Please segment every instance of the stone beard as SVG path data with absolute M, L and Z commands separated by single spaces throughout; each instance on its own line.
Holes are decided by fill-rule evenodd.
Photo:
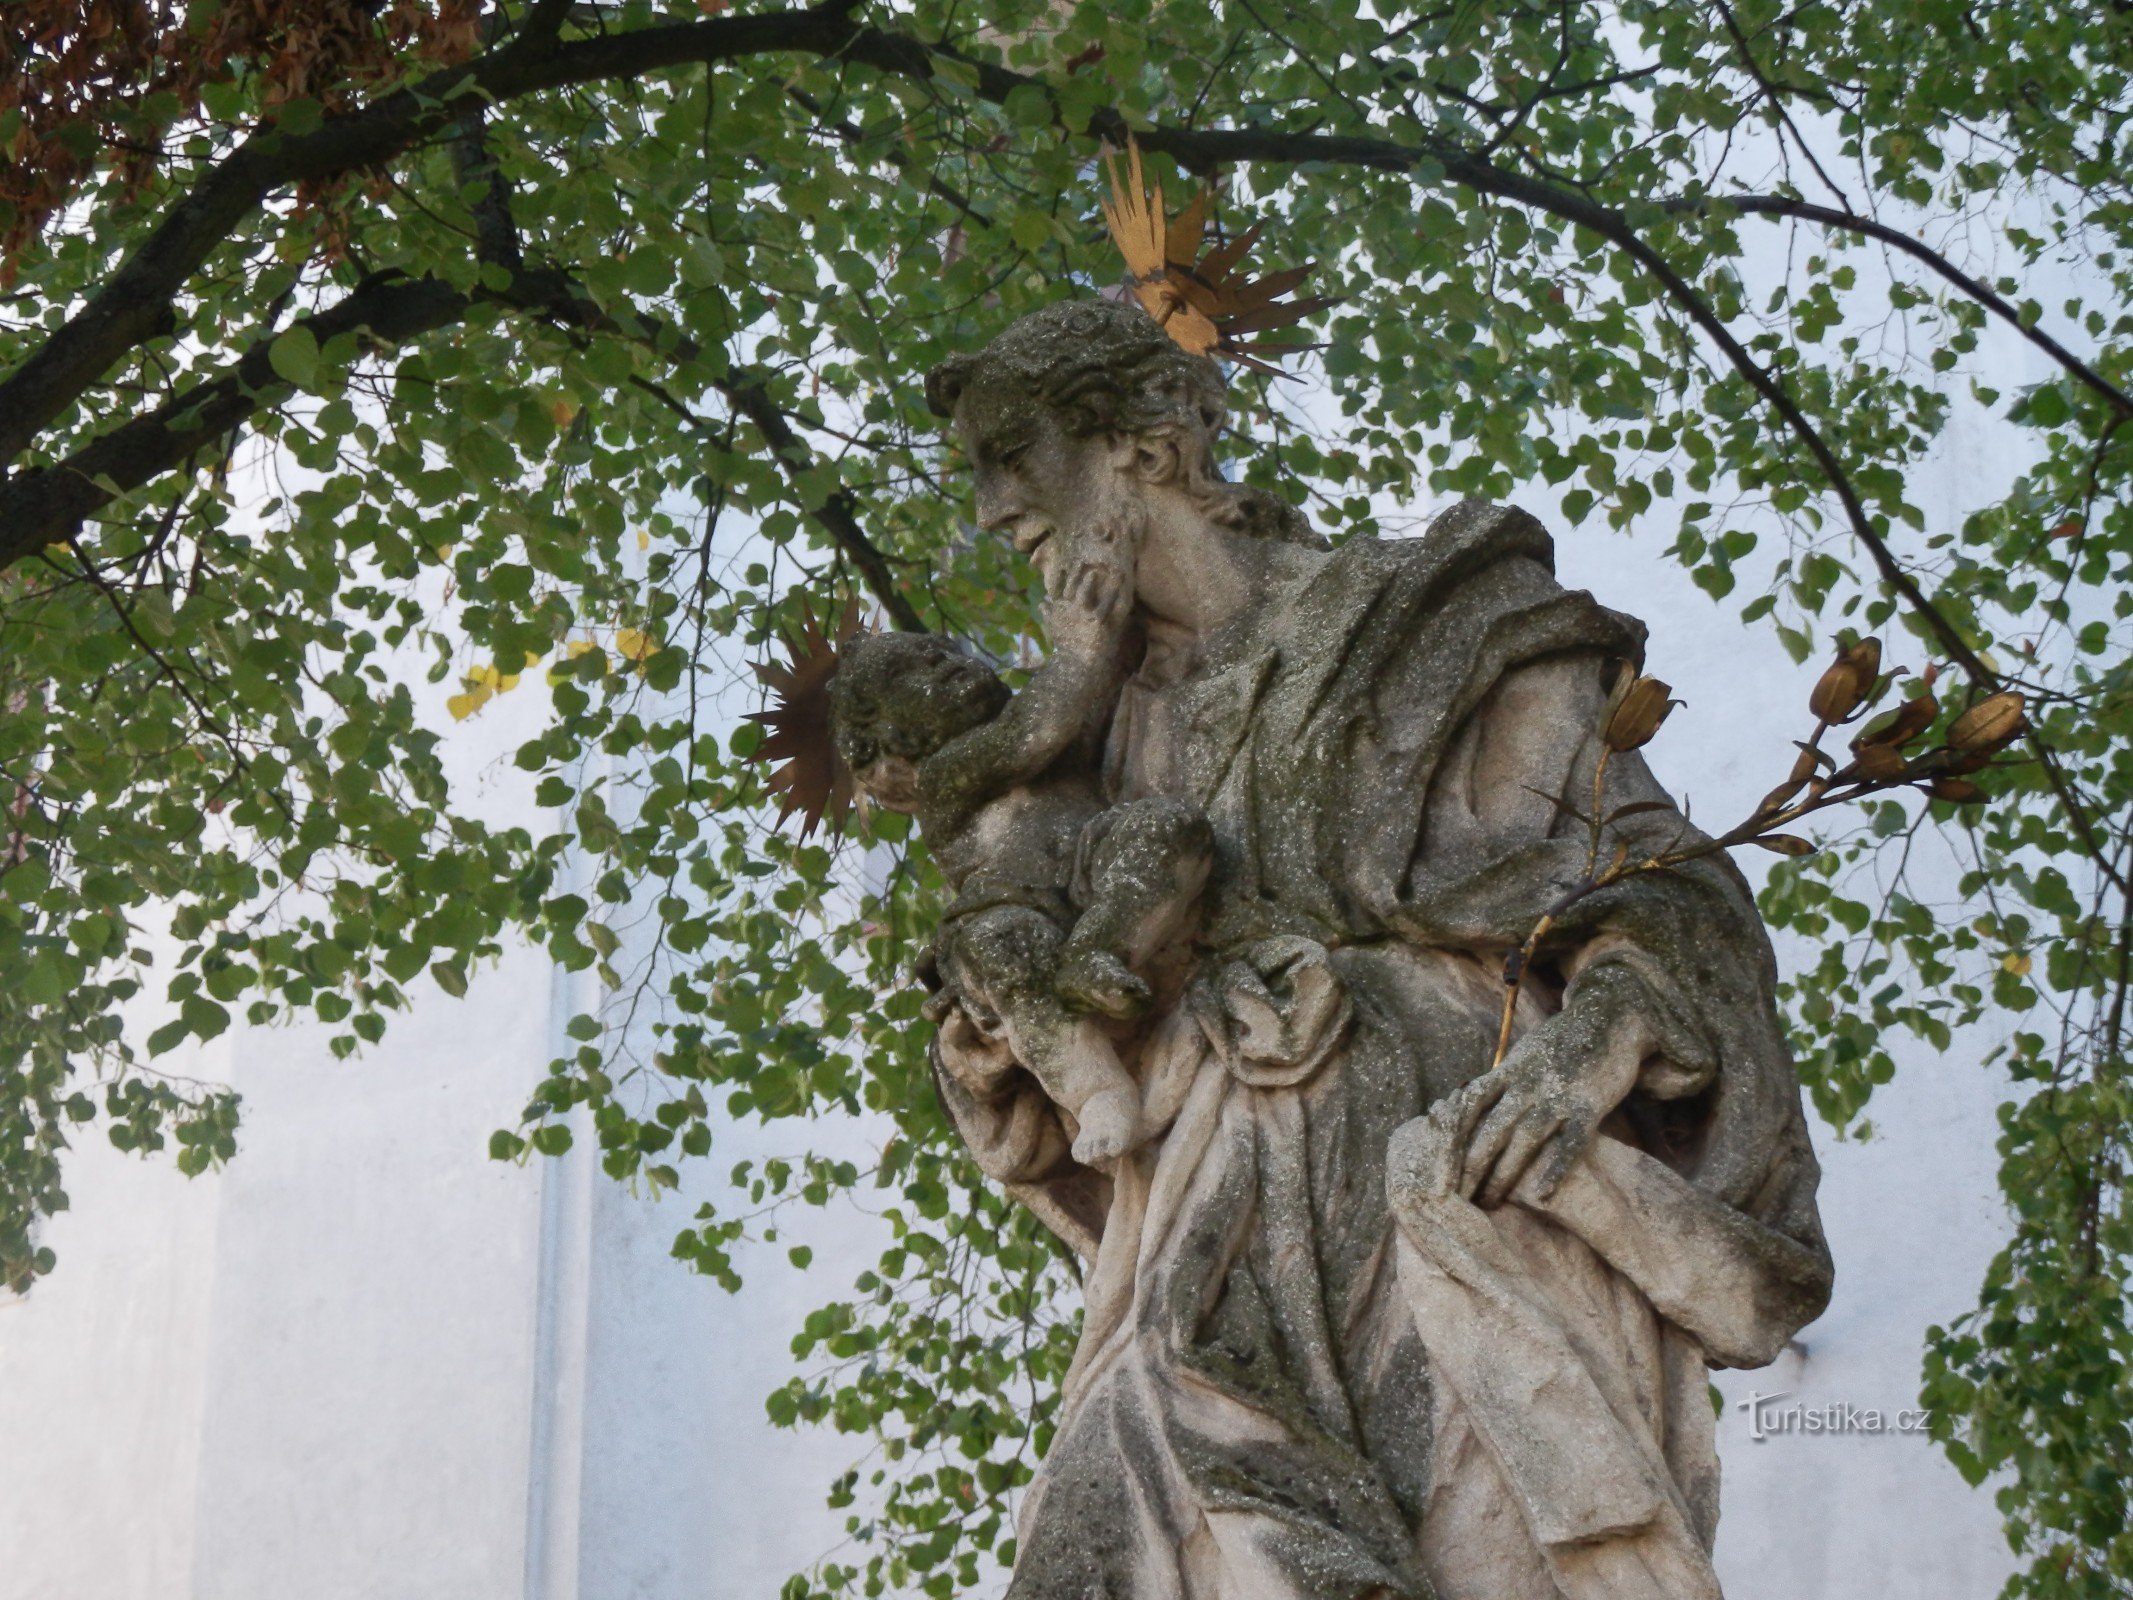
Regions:
M 1013 1600 L 1700 1600 L 1720 1594 L 1709 1556 L 1719 1504 L 1707 1367 L 1765 1365 L 1827 1301 L 1831 1271 L 1815 1208 L 1817 1170 L 1773 999 L 1775 967 L 1746 883 L 1723 857 L 1635 877 L 1580 903 L 1542 946 L 1506 1060 L 1492 1071 L 1504 955 L 1588 868 L 1588 833 L 1560 807 L 1590 805 L 1606 684 L 1643 650 L 1640 625 L 1555 582 L 1548 535 L 1523 512 L 1474 503 L 1452 509 L 1415 540 L 1323 546 L 1283 503 L 1214 476 L 1221 379 L 1133 307 L 1078 301 L 1032 315 L 928 384 L 971 455 L 981 523 L 1033 552 L 1054 603 L 1092 566 L 1130 587 L 1121 628 L 1073 635 L 1116 657 L 1086 738 L 1063 751 L 1115 806 L 1162 796 L 1206 816 L 1214 863 L 1189 924 L 1133 958 L 1155 1002 L 1140 1019 L 1104 1025 L 1140 1092 L 1137 1141 L 1101 1171 L 1073 1160 L 1071 1118 L 1017 1058 L 988 996 L 950 987 L 935 998 L 937 1083 L 975 1157 L 1086 1259 L 1086 1320 L 1053 1446 L 1025 1502 Z M 1635 850 L 1696 836 L 1634 754 L 1608 763 L 1601 814 L 1643 803 L 1607 833 Z

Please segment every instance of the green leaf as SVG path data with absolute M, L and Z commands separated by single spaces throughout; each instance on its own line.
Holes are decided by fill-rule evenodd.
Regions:
M 570 1127 L 560 1124 L 546 1124 L 535 1130 L 531 1140 L 534 1149 L 545 1156 L 560 1156 L 571 1148 L 573 1140 Z
M 315 336 L 307 327 L 297 324 L 277 335 L 268 348 L 268 360 L 275 374 L 287 382 L 299 388 L 310 387 L 316 375 L 320 351 Z

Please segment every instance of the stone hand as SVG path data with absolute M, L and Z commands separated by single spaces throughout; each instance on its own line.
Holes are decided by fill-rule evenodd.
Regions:
M 1620 970 L 1602 970 L 1573 988 L 1564 1010 L 1529 1031 L 1500 1066 L 1473 1081 L 1431 1113 L 1444 1135 L 1444 1183 L 1487 1209 L 1502 1204 L 1530 1172 L 1536 1198 L 1547 1198 L 1589 1145 L 1601 1122 L 1630 1092 L 1653 1039 L 1636 980 Z
M 1055 649 L 1086 658 L 1108 655 L 1120 637 L 1133 597 L 1128 575 L 1121 565 L 1106 561 L 1088 561 L 1068 572 L 1047 610 L 1047 624 Z

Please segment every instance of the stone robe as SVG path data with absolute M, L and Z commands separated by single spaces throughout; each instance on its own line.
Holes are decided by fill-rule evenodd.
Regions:
M 1129 682 L 1110 734 L 1110 783 L 1116 795 L 1176 794 L 1208 811 L 1219 851 L 1199 945 L 1156 1020 L 1127 1041 L 1155 1136 L 1108 1178 L 1073 1165 L 1055 1112 L 982 1015 L 951 1014 L 936 1049 L 941 1093 L 978 1158 L 1087 1258 L 1086 1320 L 1054 1444 L 1025 1505 L 1013 1600 L 1552 1600 L 1687 1600 L 1719 1593 L 1708 1559 L 1718 1499 L 1706 1365 L 1763 1365 L 1827 1300 L 1830 1269 L 1813 1202 L 1817 1171 L 1772 997 L 1774 966 L 1746 884 L 1723 858 L 1641 877 L 1584 901 L 1545 944 L 1521 1006 L 1520 1030 L 1567 1004 L 1603 969 L 1632 976 L 1659 1043 L 1628 1098 L 1546 1201 L 1528 1180 L 1492 1211 L 1419 1184 L 1431 1106 L 1488 1068 L 1498 1021 L 1503 956 L 1588 865 L 1588 829 L 1601 705 L 1616 665 L 1641 658 L 1642 628 L 1555 582 L 1547 534 L 1522 512 L 1470 503 L 1410 542 L 1351 541 L 1297 590 L 1268 598 L 1203 643 L 1180 675 Z M 1658 849 L 1688 828 L 1633 754 L 1607 768 L 1606 811 L 1647 801 L 1608 834 Z

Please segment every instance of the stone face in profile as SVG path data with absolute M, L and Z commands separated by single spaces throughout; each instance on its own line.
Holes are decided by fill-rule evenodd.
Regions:
M 967 784 L 939 765 L 905 796 L 958 883 L 930 1006 L 940 1092 L 979 1162 L 1087 1258 L 1087 1316 L 1053 1447 L 1026 1501 L 1013 1595 L 1452 1600 L 1712 1597 L 1717 1477 L 1706 1367 L 1763 1364 L 1826 1302 L 1831 1272 L 1814 1205 L 1817 1172 L 1774 1005 L 1771 952 L 1744 882 L 1721 856 L 1635 877 L 1580 902 L 1549 929 L 1524 982 L 1510 1050 L 1494 1068 L 1503 959 L 1587 868 L 1588 830 L 1559 806 L 1601 800 L 1609 847 L 1654 848 L 1688 829 L 1631 747 L 1599 766 L 1610 687 L 1641 655 L 1642 627 L 1555 582 L 1546 532 L 1515 509 L 1462 504 L 1413 541 L 1353 540 L 1330 552 L 1283 500 L 1222 481 L 1212 453 L 1224 392 L 1213 364 L 1180 350 L 1137 308 L 1081 301 L 1032 315 L 928 384 L 973 461 L 980 524 L 1029 552 L 1046 580 L 1054 654 L 1013 716 L 1047 731 Z

